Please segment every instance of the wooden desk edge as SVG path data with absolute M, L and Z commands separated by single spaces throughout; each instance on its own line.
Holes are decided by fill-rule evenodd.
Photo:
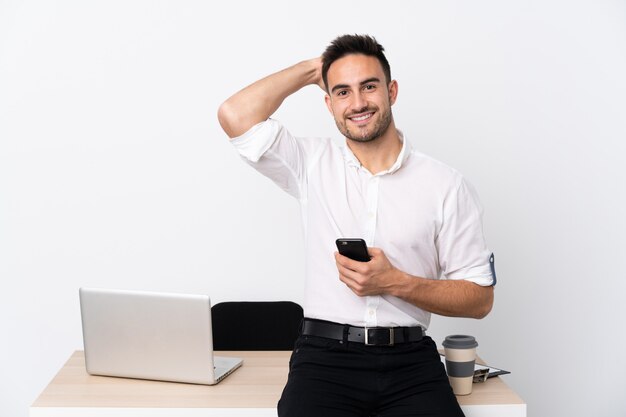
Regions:
M 92 376 L 86 373 L 84 365 L 84 351 L 75 351 L 66 362 L 62 368 L 32 404 L 30 409 L 37 415 L 37 409 L 50 408 L 92 408 L 103 407 L 120 409 L 141 407 L 171 409 L 176 402 L 171 400 L 172 396 L 185 395 L 185 405 L 179 408 L 189 409 L 209 407 L 207 397 L 226 395 L 233 399 L 236 391 L 236 409 L 258 409 L 274 408 L 286 381 L 287 369 L 286 364 L 292 352 L 286 351 L 230 351 L 216 352 L 217 355 L 242 357 L 245 365 L 216 386 L 193 385 L 163 382 Z M 503 406 L 526 406 L 523 400 L 498 377 L 494 377 L 483 383 L 474 384 L 473 395 L 457 397 L 462 407 Z M 109 392 L 117 390 L 119 396 L 119 387 L 124 388 L 121 403 L 110 403 L 103 405 L 101 393 L 99 400 L 89 404 L 94 398 L 80 398 L 81 390 L 90 387 Z M 263 376 L 263 389 L 259 390 L 259 384 L 254 381 L 254 368 L 261 369 L 271 377 Z M 148 389 L 151 395 L 143 395 L 143 402 L 138 402 L 128 394 L 133 392 L 129 387 L 144 391 Z M 163 400 L 156 391 L 164 387 L 170 395 L 170 400 Z M 219 408 L 233 408 L 223 401 L 215 405 Z M 81 394 L 90 394 L 88 389 Z M 162 401 L 152 402 L 160 397 Z M 253 390 L 242 393 L 241 390 Z M 489 397 L 489 402 L 484 401 Z M 197 398 L 202 397 L 202 401 Z

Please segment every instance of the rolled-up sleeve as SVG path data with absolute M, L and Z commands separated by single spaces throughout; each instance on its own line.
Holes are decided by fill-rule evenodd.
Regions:
M 483 211 L 476 192 L 471 185 L 465 179 L 461 178 L 458 184 L 445 199 L 443 207 L 443 223 L 436 240 L 440 267 L 444 279 L 456 280 L 461 279 L 471 281 L 482 286 L 494 286 L 496 281 L 493 254 L 487 247 L 483 231 L 482 217 Z
M 257 162 L 260 158 L 271 146 L 277 138 L 277 132 L 281 125 L 269 118 L 268 120 L 255 125 L 242 135 L 232 139 L 231 143 L 237 150 L 242 157 L 252 162 Z
M 303 190 L 303 184 L 305 180 L 306 162 L 302 147 L 297 139 L 279 122 L 271 118 L 254 126 L 242 135 L 232 139 L 231 143 L 246 162 L 259 172 L 270 179 L 282 189 L 296 198 L 302 198 Z

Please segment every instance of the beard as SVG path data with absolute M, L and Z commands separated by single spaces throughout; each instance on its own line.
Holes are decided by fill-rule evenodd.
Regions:
M 372 141 L 378 138 L 384 134 L 390 126 L 392 119 L 392 115 L 390 107 L 386 107 L 381 113 L 374 113 L 379 116 L 378 119 L 374 121 L 372 128 L 368 130 L 364 128 L 354 127 L 352 128 L 348 126 L 344 119 L 335 118 L 336 125 L 340 132 L 347 138 L 354 141 L 364 143 Z M 372 111 L 368 107 L 358 112 Z

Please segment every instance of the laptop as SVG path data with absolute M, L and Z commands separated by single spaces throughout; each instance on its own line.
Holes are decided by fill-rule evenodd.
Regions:
M 79 289 L 86 368 L 89 374 L 210 385 L 215 385 L 242 365 L 243 361 L 239 358 L 213 356 L 210 297 L 203 295 L 164 293 L 88 288 Z

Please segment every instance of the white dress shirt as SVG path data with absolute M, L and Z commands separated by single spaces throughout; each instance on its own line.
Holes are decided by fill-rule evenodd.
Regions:
M 306 251 L 304 312 L 306 317 L 360 326 L 421 326 L 427 328 L 430 321 L 430 313 L 396 297 L 387 295 L 362 297 L 356 295 L 340 280 L 334 257 L 336 239 L 342 237 L 363 238 L 369 246 L 381 248 L 394 266 L 411 275 L 432 279 L 465 279 L 483 286 L 495 285 L 491 254 L 486 245 L 482 228 L 482 208 L 474 190 L 461 174 L 446 165 L 412 149 L 400 132 L 403 145 L 397 160 L 390 169 L 373 175 L 361 165 L 344 141 L 340 146 L 328 138 L 296 138 L 289 133 L 280 122 L 270 119 L 252 127 L 249 131 L 231 141 L 245 161 L 299 201 L 301 208 Z

